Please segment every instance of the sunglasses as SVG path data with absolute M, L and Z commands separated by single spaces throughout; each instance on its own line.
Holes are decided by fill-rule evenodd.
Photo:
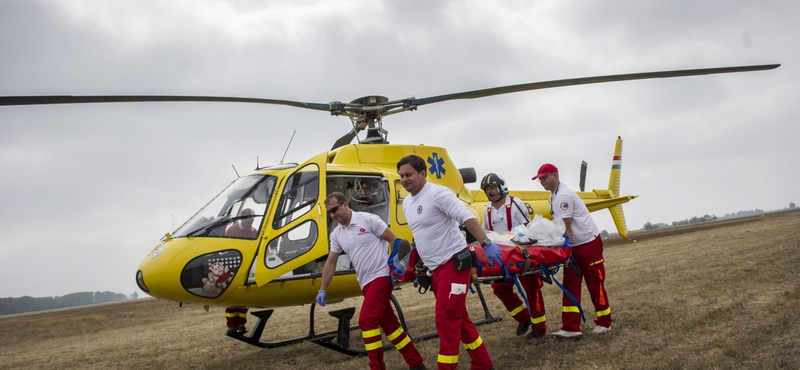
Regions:
M 341 205 L 341 204 L 334 207 L 327 210 L 328 213 L 336 213 L 341 206 Z

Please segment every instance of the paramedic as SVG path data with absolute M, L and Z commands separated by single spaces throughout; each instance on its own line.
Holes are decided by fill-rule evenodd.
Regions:
M 450 188 L 427 182 L 427 165 L 421 157 L 414 155 L 407 155 L 396 164 L 403 188 L 410 193 L 403 201 L 403 211 L 416 243 L 416 249 L 425 265 L 432 271 L 431 284 L 435 299 L 435 326 L 440 338 L 438 361 L 438 369 L 455 369 L 458 364 L 460 345 L 462 342 L 471 361 L 471 369 L 492 369 L 493 364 L 486 347 L 466 309 L 466 297 L 471 278 L 471 266 L 459 258 L 468 247 L 464 236 L 459 228 L 459 224 L 464 224 L 472 235 L 483 241 L 481 245 L 489 264 L 502 263 L 500 249 L 488 239 L 476 218 Z M 456 259 L 461 269 L 456 270 Z
M 324 203 L 328 214 L 338 224 L 330 235 L 330 252 L 323 269 L 321 285 L 315 302 L 325 307 L 326 290 L 334 275 L 338 259 L 342 251 L 348 255 L 353 264 L 364 298 L 358 321 L 369 359 L 370 369 L 385 369 L 381 329 L 401 354 L 411 369 L 425 369 L 421 355 L 402 328 L 390 304 L 390 297 L 393 287 L 387 262 L 387 249 L 384 241 L 392 243 L 401 241 L 376 214 L 357 212 L 350 209 L 344 194 L 337 192 L 329 194 Z
M 529 339 L 543 337 L 546 332 L 546 324 L 545 307 L 541 290 L 542 282 L 537 273 L 519 276 L 519 281 L 525 292 L 528 302 L 528 308 L 514 291 L 514 283 L 506 280 L 497 281 L 491 284 L 494 293 L 501 301 L 513 319 L 518 322 L 516 336 L 524 336 L 531 326 L 531 332 L 525 337 Z M 490 173 L 481 180 L 481 188 L 485 193 L 490 203 L 483 212 L 483 229 L 502 234 L 509 234 L 513 228 L 519 225 L 527 225 L 530 221 L 529 215 L 523 202 L 518 198 L 508 195 L 508 186 L 503 177 L 494 173 Z
M 603 252 L 603 245 L 598 228 L 585 205 L 575 192 L 560 182 L 558 170 L 554 165 L 547 163 L 541 166 L 533 180 L 537 179 L 545 189 L 551 192 L 550 211 L 552 216 L 562 218 L 566 227 L 565 232 L 573 246 L 572 256 L 577 263 L 591 297 L 596 312 L 595 327 L 592 333 L 603 334 L 611 331 L 611 312 L 606 291 L 604 287 L 605 274 Z M 581 318 L 579 309 L 565 293 L 562 298 L 562 329 L 552 334 L 553 338 L 578 338 L 582 335 L 580 326 Z M 564 268 L 563 286 L 576 300 L 580 305 L 582 280 L 581 275 L 576 274 L 571 268 Z

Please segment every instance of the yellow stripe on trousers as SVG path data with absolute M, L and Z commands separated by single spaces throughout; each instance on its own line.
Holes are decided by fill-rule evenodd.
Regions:
M 524 305 L 520 305 L 520 306 L 511 311 L 509 311 L 510 316 L 514 316 L 525 309 L 525 307 Z
M 380 329 L 374 329 L 372 330 L 362 331 L 362 338 L 364 338 L 364 339 L 373 337 L 381 335 L 380 334 Z
M 401 326 L 399 328 L 389 335 L 386 337 L 391 341 L 395 339 L 400 336 L 404 332 Z
M 479 336 L 474 342 L 470 343 L 469 344 L 465 343 L 464 344 L 465 349 L 470 350 L 474 350 L 479 347 L 482 343 L 482 338 Z
M 369 351 L 378 349 L 382 347 L 382 343 L 381 341 L 378 341 L 370 343 L 365 343 L 365 347 L 366 351 Z
M 610 307 L 605 310 L 604 310 L 597 312 L 597 317 L 606 316 L 604 315 L 609 315 L 611 311 Z
M 536 318 L 531 317 L 531 323 L 534 324 L 536 324 L 547 321 L 546 320 L 546 316 L 544 315 L 541 316 Z

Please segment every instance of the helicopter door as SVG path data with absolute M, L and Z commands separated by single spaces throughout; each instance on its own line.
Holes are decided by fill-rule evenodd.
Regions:
M 326 217 L 324 204 L 325 184 L 321 179 L 325 179 L 327 153 L 322 153 L 303 164 L 294 172 L 287 176 L 278 190 L 281 197 L 277 200 L 277 205 L 264 226 L 265 242 L 262 242 L 258 255 L 255 272 L 256 285 L 261 286 L 279 277 L 288 278 L 318 272 L 316 260 L 328 254 L 328 238 L 326 230 Z

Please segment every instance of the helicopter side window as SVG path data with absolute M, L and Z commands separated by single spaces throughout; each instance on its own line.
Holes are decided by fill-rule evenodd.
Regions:
M 311 250 L 318 238 L 318 229 L 317 225 L 313 220 L 309 220 L 274 238 L 267 244 L 267 251 L 264 263 L 269 268 L 275 268 L 302 255 Z M 300 271 L 294 270 L 299 273 L 312 273 L 315 266 L 308 266 L 306 270 Z
M 328 195 L 334 192 L 339 192 L 344 194 L 350 208 L 356 211 L 373 213 L 378 216 L 386 223 L 390 223 L 388 216 L 389 209 L 387 180 L 380 175 L 360 175 L 328 173 L 326 180 L 326 187 Z M 339 256 L 335 271 L 339 273 L 354 273 L 352 264 L 347 254 L 343 253 Z M 327 214 L 327 232 L 329 235 L 338 224 Z M 314 268 L 321 269 L 325 262 L 324 258 L 320 259 Z
M 344 194 L 349 206 L 353 211 L 366 212 L 374 214 L 378 216 L 389 225 L 390 221 L 388 215 L 389 210 L 388 195 L 388 186 L 385 178 L 378 175 L 371 176 L 367 175 L 355 176 L 329 173 L 327 177 L 326 188 L 329 194 L 333 192 L 340 192 Z M 336 224 L 329 216 L 328 221 L 329 233 L 335 228 Z
M 242 264 L 242 254 L 235 250 L 225 250 L 227 251 L 216 252 L 200 256 L 195 258 L 186 265 L 182 271 L 180 277 L 181 284 L 186 290 L 195 295 L 208 298 L 215 298 L 219 296 L 229 287 L 230 283 Z
M 380 179 L 370 178 L 356 178 L 349 197 L 349 204 L 351 208 L 356 211 L 373 213 L 381 217 L 386 222 L 387 205 L 386 198 L 387 190 L 385 185 Z
M 316 203 L 319 192 L 319 167 L 315 164 L 311 164 L 301 169 L 288 178 L 279 202 L 276 214 L 273 221 L 273 228 L 277 230 L 310 211 Z

